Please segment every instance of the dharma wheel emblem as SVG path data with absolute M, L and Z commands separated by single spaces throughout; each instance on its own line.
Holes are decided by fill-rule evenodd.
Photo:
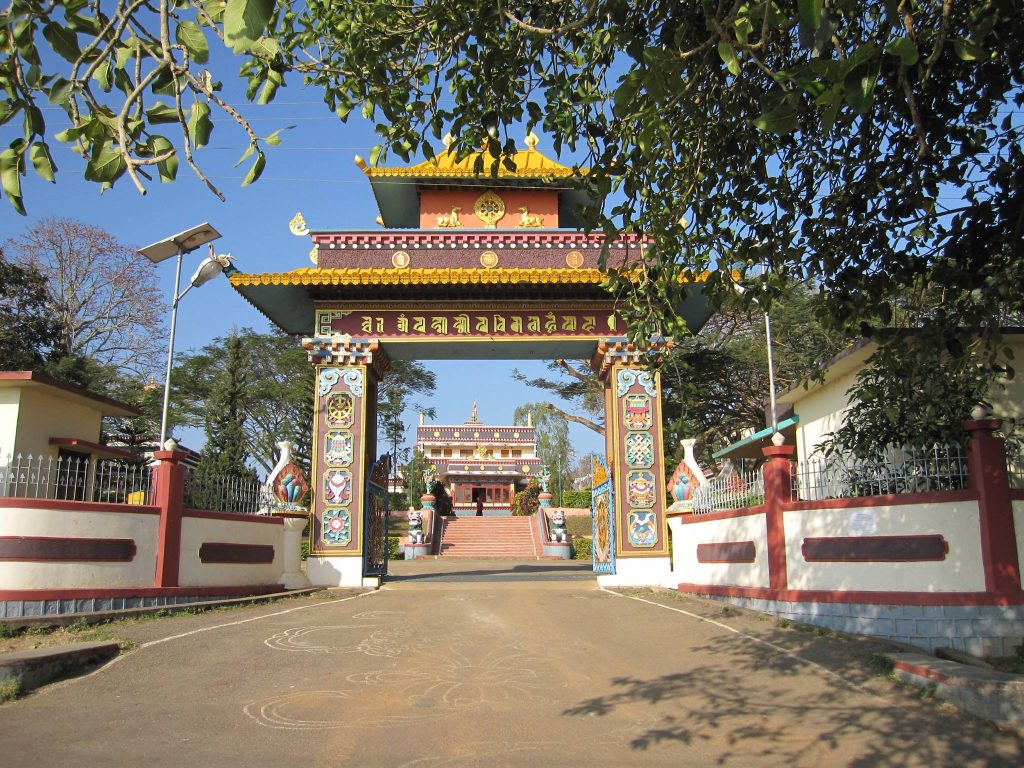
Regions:
M 488 190 L 477 199 L 474 206 L 474 212 L 478 219 L 484 224 L 484 228 L 488 229 L 492 229 L 496 228 L 496 224 L 505 214 L 505 204 L 501 197 L 496 194 L 492 191 Z

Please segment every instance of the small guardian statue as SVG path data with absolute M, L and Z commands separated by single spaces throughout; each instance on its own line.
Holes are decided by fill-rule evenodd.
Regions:
M 423 529 L 422 513 L 418 510 L 411 510 L 408 514 L 408 542 L 411 544 L 421 544 L 425 543 L 425 535 Z
M 565 513 L 561 509 L 556 509 L 551 516 L 550 537 L 552 543 L 568 543 L 569 537 L 567 530 Z

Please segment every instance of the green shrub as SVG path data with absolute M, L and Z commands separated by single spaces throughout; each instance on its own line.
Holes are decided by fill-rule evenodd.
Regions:
M 405 493 L 389 493 L 389 510 L 393 512 L 398 511 L 406 511 L 408 504 Z
M 301 543 L 301 560 L 305 562 L 308 558 L 310 553 L 310 545 L 308 539 L 304 539 Z
M 400 545 L 400 541 L 399 537 L 388 537 L 387 541 L 388 553 L 388 559 L 397 559 L 401 556 Z
M 569 508 L 575 508 L 579 509 L 591 507 L 592 497 L 592 492 L 589 490 L 567 490 L 562 492 L 561 506 Z
M 516 494 L 513 503 L 513 515 L 518 516 L 527 516 L 534 515 L 539 507 L 539 496 L 541 489 L 537 483 L 532 483 L 524 489 Z
M 588 560 L 592 559 L 592 541 L 588 538 L 574 538 L 572 541 L 573 555 L 573 559 L 578 560 Z

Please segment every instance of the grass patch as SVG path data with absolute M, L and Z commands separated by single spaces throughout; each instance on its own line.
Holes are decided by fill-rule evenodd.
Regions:
M 20 694 L 20 682 L 17 680 L 10 680 L 0 684 L 0 703 L 16 700 Z
M 591 537 L 593 532 L 593 524 L 592 520 L 589 516 L 573 515 L 566 515 L 566 527 L 569 534 L 574 537 Z
M 892 678 L 894 677 L 894 663 L 891 658 L 883 654 L 873 653 L 867 657 L 867 663 L 869 667 L 875 674 Z
M 987 658 L 986 661 L 999 671 L 1014 674 L 1019 674 L 1024 675 L 1024 655 L 1018 655 L 1013 657 L 1003 657 Z

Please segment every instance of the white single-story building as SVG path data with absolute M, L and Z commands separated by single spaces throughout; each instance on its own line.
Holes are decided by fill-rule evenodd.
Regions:
M 99 444 L 102 418 L 106 416 L 134 417 L 142 414 L 137 408 L 32 371 L 0 371 L 0 465 L 17 456 L 58 460 L 64 457 L 88 459 L 135 458 L 130 452 L 114 447 Z
M 867 360 L 878 348 L 877 341 L 861 340 L 836 356 L 828 364 L 820 380 L 810 380 L 790 388 L 777 397 L 777 428 L 786 438 L 786 444 L 797 444 L 797 462 L 803 462 L 816 451 L 830 434 L 842 426 L 850 405 L 849 392 L 856 382 L 857 375 L 865 366 Z M 1024 424 L 1024 374 L 1008 379 L 1002 376 L 992 387 L 987 397 L 992 406 L 992 417 L 1007 421 L 1012 419 L 1018 424 Z M 713 454 L 715 459 L 760 458 L 762 447 L 769 445 L 773 430 L 768 426 Z M 1004 331 L 1003 346 L 1011 349 L 1018 367 L 1024 359 L 1024 330 Z M 963 420 L 969 419 L 971 414 L 963 414 Z M 766 408 L 766 415 L 770 416 L 770 409 Z

